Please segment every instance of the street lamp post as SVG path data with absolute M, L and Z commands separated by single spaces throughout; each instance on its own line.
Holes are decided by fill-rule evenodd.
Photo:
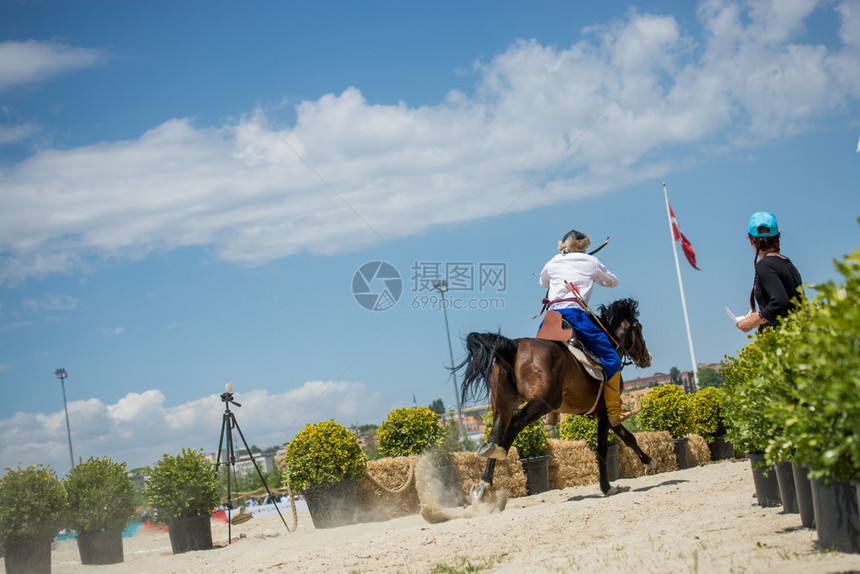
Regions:
M 442 299 L 441 302 L 445 324 L 450 359 L 452 372 L 451 371 L 454 387 L 454 394 L 457 410 L 461 444 L 464 452 L 466 451 L 465 435 L 464 426 L 457 381 L 451 341 L 449 325 L 447 315 L 447 307 L 445 299 L 445 293 L 447 290 L 447 282 L 444 280 L 432 283 L 434 287 L 440 294 Z
M 69 419 L 64 382 L 65 378 L 67 378 L 67 373 L 64 368 L 55 370 L 55 374 L 61 381 L 63 396 L 68 438 L 70 452 L 71 466 L 73 468 L 75 467 L 70 430 Z

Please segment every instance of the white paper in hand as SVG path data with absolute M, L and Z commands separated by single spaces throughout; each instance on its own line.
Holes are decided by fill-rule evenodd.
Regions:
M 737 316 L 732 312 L 728 306 L 726 306 L 726 311 L 729 317 L 733 322 L 736 326 L 740 320 L 744 318 L 744 316 Z

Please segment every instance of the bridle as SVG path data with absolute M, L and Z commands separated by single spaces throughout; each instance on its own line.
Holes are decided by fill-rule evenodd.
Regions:
M 630 365 L 634 365 L 639 366 L 639 361 L 633 358 L 630 350 L 621 345 L 617 338 L 616 340 L 617 334 L 613 336 L 606 330 L 609 337 L 613 345 L 621 360 L 622 367 Z M 642 338 L 641 331 L 641 324 L 635 319 L 631 321 L 627 319 L 623 319 L 619 327 L 626 321 L 630 325 L 631 337 L 635 339 L 635 333 L 639 334 L 640 339 Z

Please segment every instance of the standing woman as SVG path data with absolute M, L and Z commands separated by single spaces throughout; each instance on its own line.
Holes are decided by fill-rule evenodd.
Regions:
M 780 234 L 776 218 L 773 214 L 766 212 L 756 212 L 750 217 L 748 233 L 750 243 L 755 249 L 755 273 L 753 286 L 750 296 L 751 311 L 737 323 L 738 328 L 746 333 L 758 327 L 759 332 L 767 326 L 777 325 L 779 317 L 785 316 L 799 305 L 797 297 L 801 294 L 802 280 L 799 272 L 789 259 L 780 253 Z M 757 303 L 759 310 L 755 311 Z

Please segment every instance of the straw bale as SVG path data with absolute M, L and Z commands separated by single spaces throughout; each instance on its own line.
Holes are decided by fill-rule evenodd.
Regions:
M 700 435 L 696 434 L 688 435 L 688 466 L 692 467 L 707 464 L 711 461 L 711 456 L 710 449 L 706 440 Z
M 658 472 L 666 472 L 678 470 L 674 447 L 670 433 L 663 431 L 649 432 L 635 433 L 636 440 L 641 449 L 650 456 L 660 461 L 663 465 Z M 619 445 L 618 462 L 620 478 L 633 478 L 645 475 L 645 466 L 630 448 L 625 445 L 622 441 L 618 441 Z
M 560 489 L 572 486 L 579 486 L 597 483 L 599 479 L 599 474 L 596 454 L 587 447 L 586 441 L 582 440 L 575 441 L 550 439 L 549 444 L 549 485 L 551 489 Z
M 527 495 L 526 478 L 515 447 L 510 448 L 507 458 L 503 461 L 497 461 L 495 466 L 493 487 L 487 491 L 491 494 L 500 489 L 507 489 L 509 497 L 522 497 Z M 471 486 L 479 482 L 486 466 L 487 459 L 471 452 L 452 453 L 451 457 L 463 490 L 465 500 L 469 500 L 469 490 Z
M 367 520 L 385 520 L 416 513 L 420 511 L 420 502 L 415 485 L 414 467 L 418 459 L 417 455 L 381 459 L 367 462 L 367 476 L 357 483 L 357 490 L 359 505 L 368 515 Z

